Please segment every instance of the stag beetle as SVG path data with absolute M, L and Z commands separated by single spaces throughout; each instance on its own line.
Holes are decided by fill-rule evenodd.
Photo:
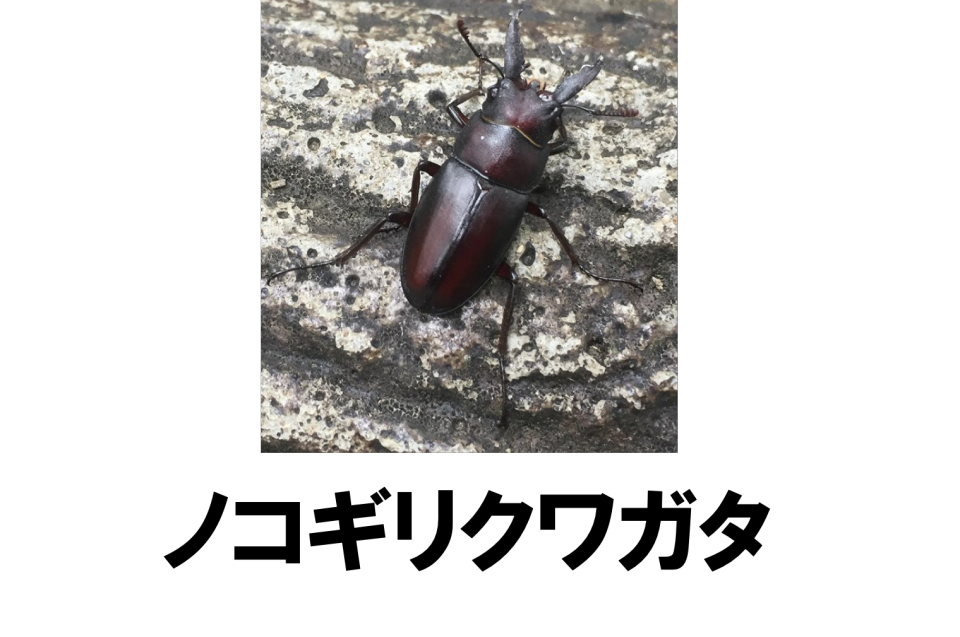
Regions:
M 558 226 L 528 196 L 541 180 L 549 156 L 567 150 L 569 143 L 562 119 L 563 108 L 574 108 L 598 116 L 635 117 L 639 112 L 629 108 L 597 110 L 568 102 L 596 78 L 601 69 L 602 59 L 563 79 L 554 91 L 548 91 L 535 80 L 529 82 L 520 76 L 527 65 L 519 33 L 520 11 L 513 15 L 506 33 L 503 67 L 480 53 L 471 41 L 463 20 L 457 20 L 458 31 L 478 61 L 481 72 L 478 87 L 448 103 L 446 112 L 461 130 L 451 158 L 442 165 L 421 160 L 413 175 L 409 211 L 391 213 L 370 226 L 352 245 L 329 261 L 285 269 L 268 276 L 266 283 L 291 271 L 345 264 L 376 234 L 403 227 L 409 228 L 401 260 L 401 285 L 407 300 L 422 313 L 437 315 L 455 310 L 476 294 L 494 274 L 510 284 L 503 314 L 498 345 L 502 400 L 499 427 L 507 425 L 507 383 L 504 362 L 517 278 L 504 258 L 526 213 L 545 220 L 572 263 L 588 276 L 601 281 L 623 283 L 643 291 L 637 282 L 596 275 L 585 268 Z M 459 108 L 462 103 L 486 94 L 481 110 L 468 119 Z M 483 63 L 491 65 L 500 76 L 499 81 L 483 91 Z M 420 173 L 433 177 L 420 195 Z

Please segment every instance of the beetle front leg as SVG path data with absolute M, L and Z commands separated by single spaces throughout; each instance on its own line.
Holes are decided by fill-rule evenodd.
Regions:
M 609 282 L 622 283 L 633 287 L 642 293 L 643 289 L 639 284 L 633 281 L 596 275 L 585 268 L 558 226 L 545 213 L 536 203 L 529 202 L 526 208 L 527 213 L 537 217 L 543 219 L 547 222 L 555 237 L 561 245 L 574 266 L 578 268 L 585 274 L 597 280 Z
M 506 427 L 507 413 L 507 381 L 505 367 L 505 358 L 507 350 L 507 340 L 509 329 L 511 323 L 517 277 L 514 271 L 504 260 L 495 272 L 498 277 L 507 281 L 510 286 L 504 309 L 498 345 L 498 353 L 500 369 L 502 392 L 502 406 L 501 417 L 497 427 L 502 429 Z
M 561 118 L 558 125 L 558 130 L 560 137 L 559 141 L 549 143 L 550 153 L 551 156 L 558 153 L 563 152 L 569 148 L 569 143 L 565 127 Z
M 459 105 L 475 97 L 483 96 L 484 92 L 478 88 L 471 91 L 459 97 L 447 105 L 446 112 L 457 125 L 462 128 L 467 124 L 469 120 L 462 112 L 459 108 Z

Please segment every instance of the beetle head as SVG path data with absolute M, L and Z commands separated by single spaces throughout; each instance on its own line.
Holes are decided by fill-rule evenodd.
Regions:
M 559 125 L 560 105 L 554 101 L 548 92 L 540 90 L 538 82 L 534 81 L 529 83 L 524 80 L 515 80 L 505 77 L 489 89 L 482 107 L 482 114 L 487 121 L 511 126 L 521 130 L 525 135 L 540 145 L 546 145 Z
M 564 78 L 553 92 L 548 91 L 536 81 L 529 82 L 521 75 L 527 65 L 519 32 L 519 18 L 522 8 L 512 18 L 508 26 L 505 43 L 505 58 L 503 67 L 479 52 L 469 39 L 469 31 L 462 20 L 458 20 L 457 26 L 461 35 L 480 62 L 480 81 L 482 86 L 482 65 L 486 62 L 496 69 L 501 78 L 498 82 L 487 90 L 487 96 L 482 107 L 482 116 L 489 122 L 510 126 L 519 130 L 537 145 L 543 147 L 550 141 L 556 130 L 562 126 L 562 108 L 574 108 L 598 116 L 633 117 L 639 113 L 633 108 L 615 108 L 599 110 L 568 102 L 594 80 L 600 72 L 602 60 L 597 61 Z
M 546 91 L 536 80 L 529 82 L 521 76 L 526 64 L 519 32 L 519 18 L 522 8 L 512 18 L 507 29 L 505 44 L 505 58 L 501 79 L 488 90 L 482 109 L 484 117 L 489 121 L 514 126 L 540 145 L 548 143 L 559 126 L 563 103 L 571 99 L 597 77 L 603 61 L 598 61 L 563 79 L 554 92 Z
M 483 116 L 488 121 L 516 127 L 538 144 L 543 145 L 549 141 L 560 124 L 563 104 L 571 99 L 598 75 L 602 63 L 598 61 L 592 65 L 584 68 L 577 73 L 565 78 L 553 92 L 547 91 L 535 80 L 528 82 L 524 78 L 516 79 L 505 77 L 489 88 L 482 109 Z M 620 115 L 630 115 L 626 111 Z

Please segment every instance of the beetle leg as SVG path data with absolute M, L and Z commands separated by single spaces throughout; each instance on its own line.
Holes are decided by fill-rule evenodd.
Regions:
M 559 119 L 558 131 L 560 139 L 555 142 L 549 142 L 550 154 L 551 156 L 558 153 L 563 152 L 569 148 L 569 144 L 567 134 L 562 119 Z
M 512 317 L 517 276 L 507 262 L 503 261 L 496 271 L 496 275 L 509 283 L 510 287 L 504 309 L 498 345 L 498 353 L 500 369 L 502 392 L 502 406 L 501 417 L 497 427 L 502 428 L 506 427 L 507 413 L 507 381 L 505 369 L 505 360 L 507 349 L 507 338 Z
M 410 203 L 408 213 L 411 217 L 417 207 L 420 194 L 420 173 L 425 172 L 432 177 L 436 175 L 441 166 L 433 162 L 424 160 L 419 163 L 414 172 L 412 183 Z
M 395 223 L 399 226 L 409 226 L 410 213 L 391 213 L 370 226 L 362 236 L 345 250 L 332 259 L 321 263 L 292 267 L 267 276 L 266 282 L 268 286 L 274 279 L 290 272 L 318 268 L 333 265 L 341 266 L 354 255 L 381 230 L 383 225 L 389 222 Z
M 591 272 L 584 267 L 570 244 L 554 221 L 550 219 L 538 205 L 530 201 L 526 208 L 526 212 L 544 220 L 547 222 L 555 237 L 561 245 L 573 264 L 585 274 L 593 278 L 601 281 L 621 283 L 631 286 L 638 290 L 642 293 L 642 287 L 636 282 L 624 279 L 614 278 L 597 275 Z
M 394 221 L 397 225 L 387 228 L 379 228 L 375 233 L 383 233 L 392 232 L 402 228 L 408 227 L 411 218 L 418 204 L 420 193 L 420 173 L 425 172 L 433 178 L 439 170 L 440 166 L 436 163 L 424 160 L 419 163 L 414 172 L 412 183 L 410 205 L 405 220 L 401 221 L 397 221 L 389 218 L 382 223 Z
M 265 280 L 268 286 L 275 278 L 291 272 L 323 267 L 331 265 L 341 266 L 352 257 L 368 242 L 378 233 L 391 231 L 408 226 L 419 199 L 420 181 L 420 172 L 426 172 L 433 177 L 438 171 L 440 166 L 433 162 L 423 161 L 417 167 L 414 173 L 409 211 L 405 213 L 392 213 L 369 226 L 363 235 L 345 250 L 332 259 L 321 263 L 293 267 L 272 274 Z M 385 228 L 381 227 L 387 223 L 395 223 L 397 227 Z
M 446 107 L 446 112 L 460 128 L 464 127 L 468 122 L 468 118 L 460 110 L 459 105 L 475 97 L 483 96 L 484 92 L 480 88 L 471 90 L 471 91 L 457 98 Z

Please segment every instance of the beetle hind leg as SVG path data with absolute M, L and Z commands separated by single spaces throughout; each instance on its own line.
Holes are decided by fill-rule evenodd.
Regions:
M 549 218 L 543 210 L 535 203 L 529 202 L 526 208 L 526 212 L 547 222 L 556 239 L 561 245 L 571 262 L 585 274 L 590 277 L 600 281 L 618 283 L 623 283 L 636 289 L 642 293 L 643 289 L 639 283 L 629 280 L 598 275 L 590 271 L 585 267 L 560 229 L 553 220 Z

